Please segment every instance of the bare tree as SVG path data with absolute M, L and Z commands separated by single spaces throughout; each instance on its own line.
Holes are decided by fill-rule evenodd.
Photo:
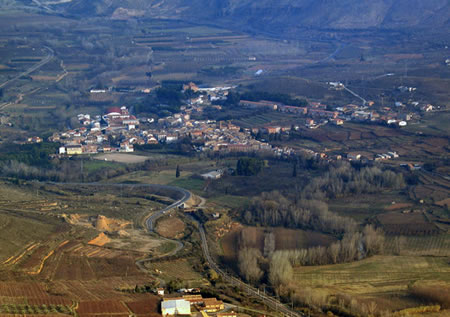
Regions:
M 341 244 L 339 241 L 330 245 L 328 249 L 328 252 L 331 262 L 334 264 L 338 263 L 340 254 L 341 252 Z
M 376 229 L 371 225 L 366 225 L 363 231 L 364 243 L 367 256 L 369 256 L 382 253 L 384 248 L 384 241 L 385 239 L 384 234 L 381 229 Z
M 239 269 L 242 276 L 249 282 L 254 283 L 258 282 L 261 278 L 264 272 L 260 268 L 258 263 L 258 259 L 262 256 L 259 250 L 252 248 L 244 248 L 239 251 L 238 259 L 239 265 Z
M 264 257 L 270 257 L 273 253 L 275 250 L 275 234 L 274 236 L 273 232 L 267 232 L 266 234 L 265 232 L 264 243 L 264 253 L 263 251 Z
M 287 286 L 293 277 L 293 269 L 288 257 L 286 253 L 280 252 L 275 252 L 272 256 L 270 260 L 269 273 L 269 280 L 278 293 L 281 293 L 283 286 Z

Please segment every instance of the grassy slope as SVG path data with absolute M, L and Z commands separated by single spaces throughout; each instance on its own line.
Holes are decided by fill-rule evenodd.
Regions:
M 48 235 L 55 227 L 54 225 L 42 222 L 37 220 L 24 218 L 24 217 L 6 214 L 0 211 L 0 261 L 2 262 L 11 256 L 16 255 L 20 250 L 24 250 L 26 246 L 34 242 L 45 240 Z
M 413 284 L 420 285 L 450 285 L 450 268 L 448 265 L 448 257 L 425 257 L 403 256 L 376 256 L 358 262 L 312 267 L 301 267 L 295 269 L 295 281 L 299 287 L 310 286 L 317 290 L 321 290 L 331 295 L 347 293 L 356 296 L 382 299 L 390 298 L 393 306 L 395 302 L 392 296 L 397 295 L 399 296 L 407 290 L 408 286 Z

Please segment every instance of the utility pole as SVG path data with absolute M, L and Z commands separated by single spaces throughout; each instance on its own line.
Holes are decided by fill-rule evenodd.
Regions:
M 84 168 L 83 163 L 83 158 L 81 158 L 80 173 L 81 182 L 83 183 L 84 182 L 83 171 Z

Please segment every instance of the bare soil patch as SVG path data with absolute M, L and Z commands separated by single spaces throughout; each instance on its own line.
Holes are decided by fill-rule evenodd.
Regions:
M 133 313 L 139 316 L 146 316 L 152 313 L 157 314 L 158 313 L 158 309 L 160 298 L 156 296 L 149 296 L 149 298 L 144 300 L 129 302 L 125 303 L 130 309 Z
M 156 229 L 159 234 L 164 237 L 169 238 L 178 238 L 183 235 L 183 233 L 185 229 L 185 225 L 184 223 L 180 218 L 172 216 L 168 216 L 170 217 L 158 221 Z
M 103 246 L 108 243 L 111 242 L 111 239 L 110 239 L 102 232 L 95 238 L 88 242 L 88 244 L 93 245 L 99 246 Z
M 149 157 L 130 154 L 122 153 L 105 153 L 107 154 L 102 154 L 95 156 L 95 159 L 99 160 L 108 161 L 130 164 L 141 163 L 149 159 Z
M 119 301 L 88 301 L 84 302 L 80 302 L 77 311 L 78 314 L 82 315 L 103 314 L 107 313 L 112 314 L 128 314 L 129 312 L 125 305 Z

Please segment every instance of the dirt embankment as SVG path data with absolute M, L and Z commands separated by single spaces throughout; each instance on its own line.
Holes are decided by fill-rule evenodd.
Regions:
M 101 232 L 97 237 L 88 242 L 88 244 L 98 246 L 103 246 L 111 242 L 111 239 L 106 236 L 105 233 Z
M 69 215 L 63 215 L 63 218 L 69 223 L 73 225 L 79 225 L 96 229 L 103 232 L 107 232 L 112 233 L 121 231 L 125 229 L 131 225 L 131 222 L 123 220 L 117 219 L 108 218 L 102 215 L 94 216 L 94 217 L 86 215 L 74 214 Z

